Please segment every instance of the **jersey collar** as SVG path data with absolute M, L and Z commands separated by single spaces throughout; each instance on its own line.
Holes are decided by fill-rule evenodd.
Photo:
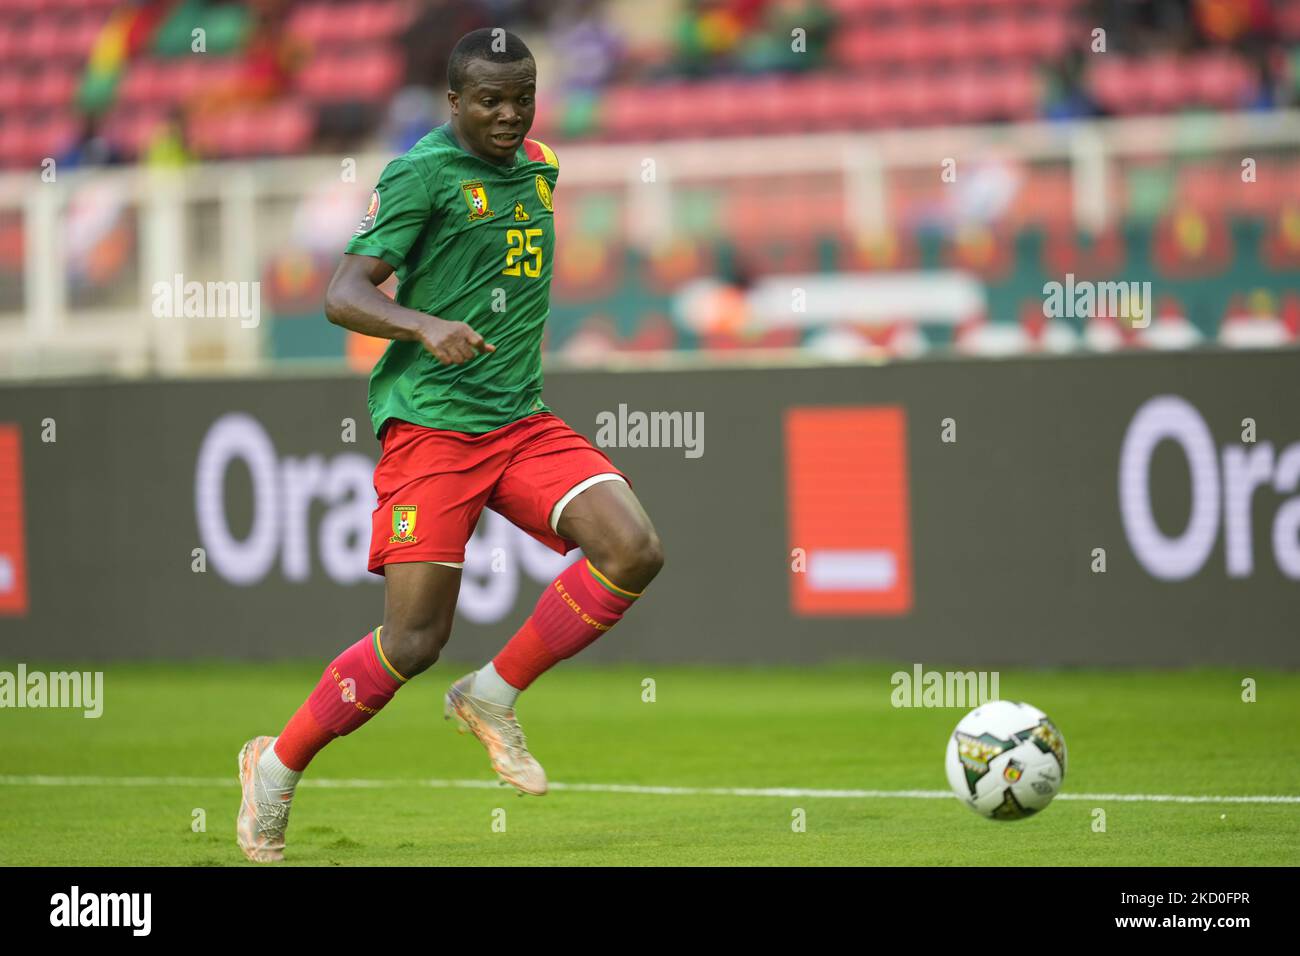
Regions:
M 523 140 L 514 155 L 514 162 L 509 166 L 502 166 L 486 160 L 463 147 L 454 133 L 451 123 L 447 121 L 438 128 L 447 140 L 467 155 L 490 166 L 500 169 L 512 169 L 520 165 L 520 156 L 523 151 Z

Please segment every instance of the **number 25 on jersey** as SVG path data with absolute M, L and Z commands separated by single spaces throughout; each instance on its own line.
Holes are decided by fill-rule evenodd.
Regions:
M 541 228 L 516 229 L 512 228 L 507 231 L 506 235 L 508 246 L 506 257 L 506 265 L 501 273 L 507 275 L 520 276 L 522 267 L 522 275 L 529 277 L 538 277 L 542 269 L 542 258 L 543 250 L 532 243 L 534 239 L 544 234 Z

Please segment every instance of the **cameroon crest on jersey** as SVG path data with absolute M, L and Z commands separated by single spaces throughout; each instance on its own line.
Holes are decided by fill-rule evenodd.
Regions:
M 463 194 L 469 209 L 468 219 L 472 221 L 487 218 L 493 215 L 489 205 L 488 196 L 481 180 L 462 183 Z
M 409 505 L 395 505 L 393 509 L 392 520 L 393 536 L 389 538 L 389 543 L 415 543 L 419 540 L 415 535 L 415 530 L 417 515 L 417 506 Z

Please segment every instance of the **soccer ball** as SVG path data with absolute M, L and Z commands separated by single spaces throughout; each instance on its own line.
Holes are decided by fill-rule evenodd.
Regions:
M 986 703 L 969 712 L 958 724 L 947 745 L 945 768 L 950 785 L 960 801 L 982 816 L 997 820 L 1012 820 L 1030 816 L 1046 807 L 1059 790 L 1066 771 L 1066 748 L 1063 736 L 1043 712 L 1027 704 L 1000 700 Z

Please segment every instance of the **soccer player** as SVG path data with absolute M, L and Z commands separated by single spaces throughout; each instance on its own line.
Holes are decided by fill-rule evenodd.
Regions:
M 515 713 L 516 699 L 541 673 L 583 649 L 620 620 L 664 564 L 661 545 L 653 526 L 621 472 L 595 447 L 548 410 L 542 400 L 541 341 L 548 310 L 554 246 L 553 203 L 559 163 L 551 148 L 527 137 L 534 117 L 536 66 L 527 46 L 511 32 L 483 29 L 464 35 L 450 55 L 448 74 L 451 119 L 387 165 L 325 295 L 329 321 L 360 333 L 394 340 L 371 372 L 368 407 L 383 450 L 374 477 L 377 497 L 368 570 L 385 576 L 384 623 L 328 663 L 318 684 L 277 737 L 257 736 L 238 755 L 243 796 L 237 822 L 237 842 L 250 861 L 281 861 L 293 789 L 315 754 L 336 737 L 351 733 L 380 711 L 402 686 L 435 663 L 450 634 L 468 539 L 486 505 L 561 554 L 580 546 L 584 554 L 546 587 L 531 615 L 495 658 L 449 686 L 443 713 L 482 742 L 500 779 L 529 795 L 547 792 L 546 772 L 528 750 Z M 399 280 L 395 302 L 377 288 L 396 270 Z

